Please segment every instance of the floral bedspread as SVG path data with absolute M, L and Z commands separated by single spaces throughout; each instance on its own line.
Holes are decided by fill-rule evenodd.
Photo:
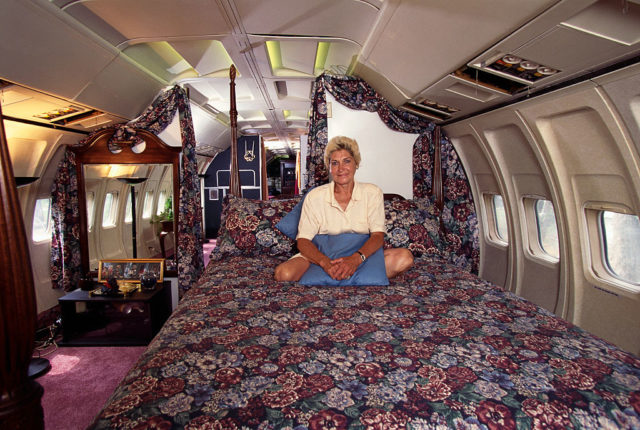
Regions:
M 418 259 L 414 268 L 392 281 L 389 287 L 310 287 L 272 281 L 273 269 L 282 257 L 233 257 L 210 264 L 198 285 L 190 290 L 134 368 L 128 374 L 90 428 L 283 429 L 367 428 L 380 429 L 640 428 L 640 358 L 627 353 L 536 306 L 438 259 Z

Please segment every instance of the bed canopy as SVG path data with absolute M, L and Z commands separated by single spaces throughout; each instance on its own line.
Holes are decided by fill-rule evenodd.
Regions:
M 392 130 L 420 135 L 413 145 L 413 198 L 432 196 L 441 211 L 442 228 L 447 240 L 452 262 L 458 266 L 477 274 L 479 259 L 479 250 L 477 216 L 467 177 L 456 151 L 449 140 L 434 123 L 408 112 L 395 108 L 362 79 L 356 77 L 322 74 L 316 79 L 312 91 L 312 112 L 309 130 L 307 165 L 308 179 L 308 186 L 320 185 L 328 181 L 328 173 L 324 165 L 324 153 L 328 140 L 326 93 L 327 91 L 340 103 L 351 109 L 377 112 L 381 120 Z

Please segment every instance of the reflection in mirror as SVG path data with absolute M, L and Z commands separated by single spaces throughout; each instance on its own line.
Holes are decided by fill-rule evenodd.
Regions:
M 97 270 L 99 260 L 106 259 L 145 258 L 174 258 L 175 250 L 175 242 L 173 204 L 173 173 L 171 164 L 83 164 L 88 232 L 89 268 Z

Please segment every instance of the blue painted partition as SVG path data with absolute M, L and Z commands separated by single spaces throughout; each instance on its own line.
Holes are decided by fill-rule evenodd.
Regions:
M 215 238 L 219 229 L 223 198 L 228 193 L 230 176 L 229 172 L 230 166 L 230 147 L 227 150 L 217 155 L 210 165 L 205 174 L 203 193 L 204 199 L 204 214 L 205 238 Z M 261 146 L 259 136 L 241 136 L 237 143 L 238 162 L 240 174 L 240 181 L 242 196 L 246 198 L 261 199 L 261 178 Z

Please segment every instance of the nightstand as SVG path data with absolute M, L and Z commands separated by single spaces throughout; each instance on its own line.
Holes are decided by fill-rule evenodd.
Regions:
M 93 295 L 88 291 L 77 289 L 58 299 L 61 308 L 63 340 L 60 344 L 77 346 L 108 345 L 147 345 L 160 329 L 170 314 L 171 310 L 170 281 L 160 283 L 151 291 L 137 291 L 128 296 L 116 297 Z

